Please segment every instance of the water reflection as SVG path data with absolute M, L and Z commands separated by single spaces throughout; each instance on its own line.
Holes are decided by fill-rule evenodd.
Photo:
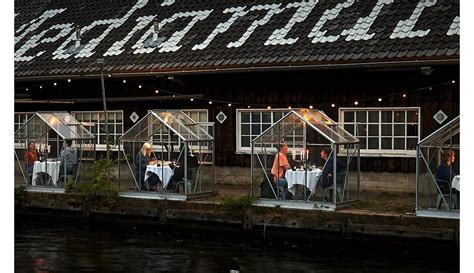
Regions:
M 459 271 L 456 255 L 450 258 L 446 256 L 446 249 L 430 249 L 428 254 L 426 248 L 420 250 L 404 248 L 392 249 L 385 245 L 369 244 L 350 241 L 321 241 L 310 247 L 304 247 L 290 243 L 277 244 L 268 242 L 260 243 L 243 237 L 230 239 L 218 238 L 209 232 L 203 236 L 192 237 L 156 229 L 139 230 L 133 227 L 123 227 L 100 225 L 52 224 L 47 221 L 16 223 L 15 246 L 15 272 L 200 272 L 228 272 L 233 269 L 242 272 L 415 272 L 455 272 Z

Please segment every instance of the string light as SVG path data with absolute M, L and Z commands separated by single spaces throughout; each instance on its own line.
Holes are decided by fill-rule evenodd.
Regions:
M 452 83 L 455 84 L 455 80 L 452 80 Z
M 124 78 L 123 83 L 125 84 L 127 82 Z
M 142 85 L 140 85 L 137 87 L 141 89 L 142 87 Z
M 331 103 L 331 107 L 334 108 L 335 106 L 334 102 L 332 105 Z
M 432 87 L 429 87 L 430 92 L 432 89 Z
M 228 103 L 228 106 L 231 107 L 233 105 L 230 103 Z
M 378 101 L 381 102 L 382 100 L 382 98 L 378 98 Z
M 71 79 L 67 79 L 67 82 L 70 83 L 71 81 Z
M 57 86 L 57 83 L 55 82 L 52 84 L 55 86 Z
M 354 105 L 358 105 L 359 104 L 357 100 L 356 102 L 355 100 Z
M 158 88 L 157 90 L 156 88 L 155 93 L 158 94 L 159 92 Z
M 212 103 L 212 101 L 209 101 L 210 106 Z
M 407 95 L 405 93 L 401 96 L 404 98 L 406 98 Z
M 174 94 L 171 96 L 174 98 L 177 96 Z
M 249 105 L 246 107 L 249 109 L 252 107 Z
M 313 106 L 311 105 L 308 107 L 311 109 L 313 109 Z
M 29 91 L 28 87 L 27 89 L 26 87 L 26 91 Z
M 271 109 L 271 106 L 267 106 L 267 109 Z
M 111 76 L 111 74 L 108 74 L 109 79 Z
M 41 84 L 39 87 L 41 90 L 43 88 Z
M 291 110 L 293 108 L 290 106 L 287 108 Z
M 191 103 L 193 101 L 195 100 L 192 98 L 190 98 Z

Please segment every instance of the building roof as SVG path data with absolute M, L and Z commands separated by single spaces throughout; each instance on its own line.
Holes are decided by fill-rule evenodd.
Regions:
M 107 73 L 194 72 L 271 67 L 292 67 L 389 63 L 401 63 L 409 61 L 459 61 L 459 1 L 445 0 L 398 1 L 390 0 L 298 0 L 249 1 L 229 0 L 159 0 L 108 0 L 98 1 L 76 0 L 33 0 L 27 1 L 15 0 L 15 76 L 19 78 L 70 75 L 91 75 L 101 72 L 97 59 L 105 59 L 104 69 Z M 76 38 L 80 31 L 80 43 Z

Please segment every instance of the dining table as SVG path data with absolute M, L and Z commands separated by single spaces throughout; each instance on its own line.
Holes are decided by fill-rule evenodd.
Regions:
M 292 193 L 294 196 L 295 192 L 295 185 L 303 185 L 305 186 L 313 193 L 317 190 L 316 189 L 317 182 L 322 173 L 322 170 L 315 168 L 317 169 L 310 170 L 304 171 L 306 170 L 287 170 L 285 176 L 288 183 L 288 191 Z M 305 172 L 306 174 L 306 186 L 305 184 Z
M 162 182 L 162 188 L 165 190 L 174 173 L 174 172 L 171 167 L 167 166 L 153 165 L 147 165 L 147 168 L 146 168 L 144 180 L 146 181 L 153 173 L 157 175 Z
M 57 183 L 57 182 L 59 178 L 60 166 L 60 161 L 58 160 L 51 161 L 47 160 L 49 161 L 35 161 L 34 164 L 32 178 L 32 185 L 36 187 L 36 181 L 38 177 L 41 173 L 47 173 L 51 179 L 51 180 L 56 187 Z

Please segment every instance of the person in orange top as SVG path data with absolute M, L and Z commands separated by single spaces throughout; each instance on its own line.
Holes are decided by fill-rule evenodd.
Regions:
M 279 188 L 280 186 L 284 187 L 284 192 L 282 198 L 285 199 L 289 198 L 288 185 L 288 183 L 285 177 L 285 174 L 286 170 L 290 169 L 290 165 L 287 159 L 286 154 L 288 150 L 288 147 L 286 143 L 285 143 L 280 144 L 280 145 L 278 154 L 276 155 L 274 160 L 273 165 L 271 172 L 273 176 L 274 180 L 274 182 Z
M 28 144 L 28 150 L 25 152 L 24 157 L 25 164 L 28 176 L 28 182 L 30 185 L 33 172 L 34 161 L 38 160 L 38 154 L 36 150 L 35 143 L 36 142 L 30 141 Z

